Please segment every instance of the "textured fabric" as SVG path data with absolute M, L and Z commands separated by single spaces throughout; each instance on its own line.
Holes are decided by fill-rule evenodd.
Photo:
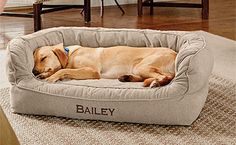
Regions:
M 172 31 L 168 32 L 163 31 L 128 29 L 81 28 L 62 28 L 64 27 L 44 30 L 12 40 L 8 46 L 8 72 L 9 80 L 12 84 L 11 93 L 11 99 L 12 111 L 20 113 L 51 115 L 85 119 L 94 119 L 125 122 L 150 123 L 167 124 L 190 125 L 198 116 L 204 104 L 208 91 L 208 79 L 212 69 L 213 63 L 212 55 L 207 48 L 204 38 L 194 33 Z M 65 46 L 74 45 L 78 45 L 92 47 L 104 47 L 122 45 L 135 46 L 139 47 L 143 46 L 152 47 L 168 47 L 178 52 L 176 60 L 176 76 L 170 84 L 166 86 L 153 89 L 149 88 L 143 88 L 140 83 L 121 83 L 116 80 L 82 81 L 75 80 L 71 81 L 64 81 L 52 84 L 36 79 L 32 73 L 33 63 L 33 52 L 36 48 L 47 45 L 54 45 L 63 42 Z M 88 108 L 87 113 L 78 113 L 78 105 L 84 109 Z M 102 115 L 96 114 L 95 108 L 98 111 L 106 110 L 108 115 Z
M 236 84 L 214 75 L 212 75 L 210 79 L 209 92 L 206 103 L 199 117 L 190 127 L 184 126 L 171 126 L 149 125 L 142 124 L 120 123 L 96 121 L 89 121 L 65 118 L 61 118 L 48 116 L 20 115 L 11 113 L 11 108 L 9 102 L 9 88 L 0 90 L 0 103 L 5 113 L 18 137 L 19 140 L 22 145 L 53 145 L 58 144 L 62 145 L 75 144 L 95 144 L 99 145 L 102 144 L 125 145 L 130 144 L 134 145 L 139 144 L 153 144 L 160 145 L 164 144 L 177 145 L 177 144 L 182 145 L 188 144 L 195 145 L 234 145 L 236 141 Z

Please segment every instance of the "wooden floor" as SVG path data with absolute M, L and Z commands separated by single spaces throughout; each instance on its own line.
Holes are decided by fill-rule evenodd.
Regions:
M 0 145 L 19 145 L 19 142 L 15 134 L 8 121 L 0 105 Z
M 141 18 L 137 16 L 137 9 L 136 5 L 127 5 L 123 6 L 126 13 L 122 17 L 120 10 L 115 6 L 105 7 L 105 11 L 104 18 L 100 18 L 99 13 L 99 8 L 92 8 L 92 20 L 90 24 L 84 24 L 82 15 L 80 15 L 80 9 L 75 9 L 67 10 L 43 15 L 43 28 L 46 28 L 60 26 L 86 26 L 97 27 L 120 28 L 138 28 L 147 29 L 170 30 L 185 30 L 189 31 L 196 30 L 202 30 L 225 37 L 231 39 L 236 40 L 236 0 L 229 0 L 225 1 L 219 0 L 210 1 L 210 12 L 209 20 L 201 20 L 201 10 L 192 8 L 155 8 L 153 17 L 149 15 L 149 9 L 144 7 L 144 14 Z M 6 17 L 0 16 L 0 48 L 6 45 L 9 40 L 18 36 L 31 33 L 33 32 L 33 20 L 30 18 L 26 18 Z

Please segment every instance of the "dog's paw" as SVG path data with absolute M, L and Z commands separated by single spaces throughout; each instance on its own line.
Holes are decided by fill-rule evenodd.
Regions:
M 54 83 L 59 80 L 59 78 L 55 76 L 51 76 L 47 78 L 44 80 L 50 83 Z
M 150 88 L 154 88 L 159 87 L 161 86 L 158 80 L 156 79 L 153 81 L 152 82 L 150 85 Z
M 46 77 L 46 75 L 42 73 L 42 74 L 37 75 L 36 78 L 41 79 L 45 79 Z
M 133 76 L 131 75 L 122 75 L 124 76 L 121 76 L 117 79 L 121 82 L 131 82 Z
M 162 78 L 162 80 L 158 80 L 158 79 L 153 80 L 151 84 L 150 83 L 150 88 L 161 87 L 159 86 L 164 86 L 170 83 L 171 80 L 167 77 L 163 77 L 165 78 Z

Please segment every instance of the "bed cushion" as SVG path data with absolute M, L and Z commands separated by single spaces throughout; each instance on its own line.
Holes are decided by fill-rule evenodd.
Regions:
M 79 27 L 58 27 L 44 30 L 14 39 L 8 44 L 8 59 L 7 72 L 9 80 L 11 84 L 11 107 L 13 112 L 26 114 L 49 115 L 83 119 L 91 119 L 109 121 L 127 122 L 157 124 L 182 125 L 190 125 L 198 116 L 204 105 L 208 92 L 208 81 L 213 65 L 213 58 L 211 52 L 207 49 L 205 41 L 203 37 L 193 33 L 177 31 L 158 31 L 154 30 L 122 29 L 91 28 Z M 175 68 L 176 72 L 175 78 L 166 86 L 155 88 L 144 88 L 141 83 L 123 83 L 116 80 L 103 79 L 97 80 L 68 80 L 62 81 L 52 84 L 38 79 L 31 73 L 34 65 L 33 56 L 33 51 L 37 48 L 48 45 L 55 45 L 63 42 L 65 46 L 76 45 L 91 47 L 105 47 L 121 45 L 144 47 L 167 47 L 177 52 L 176 64 Z

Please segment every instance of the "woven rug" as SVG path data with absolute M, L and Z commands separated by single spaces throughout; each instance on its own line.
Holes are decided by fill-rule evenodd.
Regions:
M 210 79 L 210 85 L 209 94 L 205 105 L 198 119 L 190 126 L 171 126 L 149 125 L 143 124 L 121 123 L 97 121 L 90 121 L 46 116 L 20 115 L 11 113 L 9 101 L 9 88 L 1 89 L 0 92 L 0 103 L 16 134 L 19 140 L 22 145 L 29 144 L 43 145 L 50 144 L 55 145 L 94 144 L 108 144 L 117 145 L 124 144 L 128 145 L 141 144 L 163 144 L 174 145 L 178 144 L 182 145 L 187 144 L 197 144 L 195 145 L 204 144 L 208 145 L 211 144 L 221 145 L 223 144 L 232 145 L 236 143 L 236 83 L 228 81 L 216 75 L 212 75 Z

